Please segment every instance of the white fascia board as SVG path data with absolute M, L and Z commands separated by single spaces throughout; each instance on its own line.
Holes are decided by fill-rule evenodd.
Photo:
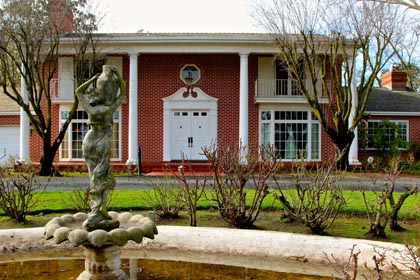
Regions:
M 20 111 L 2 111 L 1 113 L 0 111 L 0 116 L 13 116 L 20 115 Z
M 238 53 L 240 52 L 273 54 L 278 52 L 277 48 L 273 45 L 272 40 L 261 35 L 261 37 L 243 36 L 210 36 L 196 36 L 192 35 L 170 36 L 154 36 L 152 34 L 149 36 L 105 36 L 96 38 L 100 49 L 102 53 L 117 54 L 133 52 L 144 53 Z M 59 53 L 62 55 L 70 55 L 75 53 L 74 44 L 78 42 L 69 37 L 61 39 L 60 49 Z
M 393 112 L 375 111 L 365 111 L 364 114 L 366 114 L 376 116 L 412 116 L 420 116 L 420 112 Z
M 132 52 L 139 53 L 209 53 L 258 53 L 271 54 L 279 52 L 272 44 L 261 43 L 257 44 L 222 42 L 217 43 L 213 42 L 164 42 L 166 41 L 158 42 L 118 42 L 110 41 L 108 42 L 99 42 L 99 46 L 101 53 L 113 54 L 132 53 Z M 70 45 L 66 45 L 62 44 L 60 48 L 60 54 L 65 55 L 70 55 L 74 54 L 74 48 Z

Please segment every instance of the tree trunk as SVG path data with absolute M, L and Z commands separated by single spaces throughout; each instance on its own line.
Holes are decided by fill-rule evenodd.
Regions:
M 398 220 L 398 214 L 405 200 L 411 195 L 417 192 L 417 188 L 415 186 L 413 189 L 409 190 L 402 194 L 400 196 L 396 204 L 392 206 L 392 210 L 390 214 L 390 229 L 393 231 L 401 231 L 405 229 L 399 225 Z
M 344 147 L 342 151 L 339 147 L 339 152 L 341 155 L 337 162 L 337 169 L 340 170 L 347 170 L 347 169 L 349 166 L 349 149 Z
M 335 145 L 338 151 L 337 165 L 337 169 L 340 170 L 346 170 L 349 166 L 349 155 L 350 147 L 354 138 L 354 134 L 353 132 L 349 132 L 347 131 L 346 133 L 342 133 L 338 135 L 337 134 L 333 135 L 330 132 L 329 134 Z
M 44 154 L 41 158 L 40 163 L 40 168 L 39 175 L 42 176 L 50 176 L 54 174 L 53 161 L 54 158 L 49 157 L 48 154 L 46 157 L 45 155 L 45 151 L 44 149 Z
M 57 149 L 58 148 L 52 147 L 51 146 L 50 135 L 49 133 L 45 133 L 43 139 L 43 155 L 41 156 L 40 163 L 40 168 L 39 175 L 42 176 L 49 176 L 54 175 L 55 171 L 53 167 L 53 163 Z
M 370 236 L 376 238 L 385 238 L 386 236 L 385 229 L 386 228 L 378 224 L 376 225 L 371 225 L 369 233 Z

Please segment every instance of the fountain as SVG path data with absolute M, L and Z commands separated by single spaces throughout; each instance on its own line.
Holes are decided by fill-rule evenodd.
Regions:
M 158 232 L 153 217 L 145 217 L 139 214 L 107 212 L 106 203 L 108 192 L 116 186 L 109 164 L 109 138 L 111 131 L 112 115 L 121 103 L 125 95 L 125 84 L 116 68 L 105 64 L 102 74 L 95 76 L 77 89 L 77 96 L 88 114 L 91 128 L 83 140 L 83 152 L 89 173 L 90 205 L 91 210 L 89 214 L 83 213 L 69 214 L 54 218 L 43 228 L 0 230 L 0 267 L 6 262 L 24 263 L 25 260 L 38 260 L 79 257 L 79 246 L 83 248 L 85 257 L 85 270 L 78 276 L 79 280 L 92 279 L 129 279 L 127 275 L 121 268 L 121 257 L 132 259 L 138 258 L 175 261 L 183 261 L 210 264 L 221 264 L 275 271 L 328 276 L 337 275 L 331 264 L 326 261 L 326 256 L 334 255 L 342 269 L 349 256 L 350 249 L 357 243 L 357 249 L 360 253 L 359 258 L 360 269 L 365 267 L 372 268 L 372 257 L 379 252 L 386 252 L 387 257 L 396 259 L 405 249 L 403 245 L 383 242 L 277 232 L 218 228 L 203 228 L 159 226 L 159 238 L 151 242 L 143 237 L 153 239 Z M 44 239 L 53 239 L 56 246 Z M 136 270 L 130 279 L 136 279 Z M 15 276 L 6 274 L 7 280 Z M 136 269 L 136 264 L 129 270 Z M 136 243 L 142 243 L 139 247 Z
M 121 249 L 130 240 L 141 243 L 144 237 L 152 239 L 158 233 L 154 221 L 149 217 L 127 213 L 107 212 L 106 205 L 108 192 L 115 188 L 115 182 L 110 165 L 110 139 L 112 132 L 113 114 L 125 97 L 126 91 L 125 83 L 120 74 L 114 66 L 104 65 L 102 74 L 96 75 L 76 89 L 76 94 L 78 98 L 88 115 L 90 128 L 83 140 L 82 147 L 83 154 L 89 173 L 89 191 L 91 212 L 89 214 L 81 213 L 54 218 L 46 224 L 44 234 L 45 239 L 53 239 L 55 243 L 59 244 L 67 240 L 74 246 L 83 246 L 85 255 L 85 270 L 79 275 L 78 280 L 100 279 L 105 280 L 121 280 L 129 278 L 121 268 Z

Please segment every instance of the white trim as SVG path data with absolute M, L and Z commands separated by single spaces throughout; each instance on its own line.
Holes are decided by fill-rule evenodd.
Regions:
M 129 112 L 128 123 L 129 127 L 128 132 L 128 158 L 125 165 L 137 165 L 138 161 L 137 157 L 138 141 L 138 55 L 137 51 L 136 53 L 129 53 L 130 60 L 129 67 Z
M 2 111 L 1 113 L 0 111 L 0 116 L 16 116 L 20 115 L 20 111 Z
M 194 81 L 191 83 L 194 85 L 201 80 L 201 69 L 195 64 L 191 63 L 187 63 L 182 66 L 179 71 L 179 78 L 183 83 L 187 83 L 186 82 L 182 76 L 182 73 L 185 68 L 189 66 L 195 67 L 197 69 L 198 73 L 198 78 Z
M 270 123 L 270 145 L 274 145 L 274 139 L 275 135 L 274 127 L 276 122 L 274 119 L 274 112 L 277 111 L 291 111 L 289 112 L 303 111 L 308 113 L 308 118 L 305 122 L 308 126 L 308 137 L 307 141 L 309 145 L 307 152 L 309 159 L 305 159 L 306 161 L 313 162 L 318 162 L 322 161 L 322 129 L 321 125 L 317 119 L 312 117 L 312 111 L 306 106 L 302 106 L 300 105 L 291 107 L 283 105 L 284 106 L 275 105 L 270 107 L 268 103 L 266 106 L 260 106 L 258 113 L 258 142 L 260 147 L 262 145 L 261 140 L 261 124 L 262 126 L 261 113 L 263 111 L 270 111 L 271 117 L 269 121 L 265 121 L 264 123 Z M 312 124 L 318 123 L 318 134 L 319 136 L 317 150 L 318 148 L 318 158 L 312 158 Z M 293 162 L 297 159 L 289 159 L 279 158 L 283 162 Z M 292 120 L 289 122 L 296 123 L 302 123 L 302 120 Z M 285 121 L 281 121 L 277 123 L 286 123 Z
M 209 130 L 209 135 L 213 135 L 217 138 L 217 110 L 218 99 L 208 95 L 198 87 L 196 87 L 192 90 L 197 93 L 197 97 L 195 98 L 191 96 L 183 97 L 183 95 L 187 90 L 184 86 L 170 96 L 162 98 L 163 104 L 163 161 L 168 161 L 172 160 L 172 150 L 171 152 L 172 144 L 172 128 L 171 124 L 172 118 L 172 110 L 208 110 Z M 216 139 L 212 140 L 216 142 Z
M 240 103 L 239 110 L 239 141 L 238 145 L 242 152 L 246 155 L 248 150 L 248 140 L 249 118 L 249 110 L 248 105 L 249 107 L 248 101 L 249 97 L 248 80 L 248 68 L 249 60 L 248 58 L 250 53 L 245 53 L 239 52 L 240 60 L 240 90 L 239 105 Z
M 122 160 L 122 112 L 121 105 L 116 111 L 120 112 L 119 113 L 118 126 L 118 157 L 113 158 L 109 158 L 111 162 L 118 162 Z M 63 158 L 62 155 L 62 143 L 60 145 L 58 153 L 59 155 L 59 161 L 66 162 L 77 162 L 84 161 L 84 158 L 72 158 L 71 154 L 72 150 L 71 143 L 69 142 L 68 152 L 69 154 L 69 158 Z M 59 129 L 61 129 L 62 122 L 64 121 L 61 116 L 63 111 L 67 111 L 69 112 L 71 108 L 69 105 L 65 104 L 61 104 L 59 110 Z M 74 119 L 70 122 L 70 123 L 66 132 L 66 134 L 71 132 L 71 125 Z M 85 111 L 84 108 L 79 105 L 80 106 L 76 109 L 79 111 Z M 66 136 L 67 135 L 65 135 L 62 142 L 64 141 Z M 86 124 L 88 123 L 88 119 L 86 119 Z
M 374 119 L 370 120 L 367 120 L 366 123 L 367 127 L 366 128 L 368 133 L 369 127 L 368 123 L 370 122 L 373 123 L 380 123 L 386 121 L 396 124 L 398 122 L 402 122 L 406 123 L 406 140 L 403 141 L 409 142 L 410 140 L 410 122 L 409 120 L 399 119 L 384 120 L 378 119 Z M 377 151 L 378 149 L 366 146 L 364 149 L 370 151 Z M 359 141 L 356 139 L 355 139 L 355 140 Z
M 255 103 L 261 104 L 264 103 L 268 103 L 273 104 L 271 103 L 284 104 L 308 104 L 307 100 L 302 96 L 298 96 L 300 97 L 286 97 L 266 98 L 255 98 Z M 328 104 L 328 100 L 325 98 L 319 98 L 318 101 L 321 104 Z
M 365 110 L 364 115 L 379 116 L 400 116 L 407 117 L 416 116 L 420 116 L 420 112 L 394 112 L 376 111 L 366 111 Z
M 23 163 L 30 163 L 30 145 L 29 141 L 30 131 L 30 123 L 29 118 L 21 106 L 20 111 L 20 127 L 19 125 L 20 133 L 19 137 L 20 142 L 19 153 L 19 161 Z M 28 91 L 26 81 L 23 75 L 21 77 L 21 91 L 22 99 L 25 104 L 28 104 Z M 25 73 L 25 67 L 22 67 L 22 68 Z

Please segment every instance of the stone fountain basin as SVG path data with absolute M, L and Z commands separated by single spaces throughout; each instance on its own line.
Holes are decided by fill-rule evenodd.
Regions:
M 387 258 L 390 262 L 401 257 L 400 252 L 405 251 L 405 246 L 401 244 L 357 239 L 341 238 L 266 231 L 217 228 L 166 226 L 158 226 L 159 235 L 153 240 L 144 239 L 142 245 L 129 241 L 122 251 L 122 258 L 138 257 L 154 259 L 175 260 L 241 266 L 245 267 L 324 276 L 340 275 L 333 266 L 326 260 L 326 255 L 333 255 L 337 260 L 336 266 L 341 269 L 349 257 L 351 248 L 356 244 L 355 251 L 360 251 L 359 258 L 359 268 L 362 269 L 365 265 L 372 270 L 374 264 L 371 257 L 385 252 Z M 80 248 L 73 247 L 69 241 L 57 245 L 45 240 L 43 236 L 44 228 L 32 228 L 30 229 L 18 229 L 0 230 L 0 261 L 19 260 L 30 258 L 37 252 L 36 256 L 42 255 L 48 257 L 50 251 L 61 251 L 69 254 L 82 256 L 83 252 Z
M 118 213 L 111 210 L 108 214 L 111 216 L 112 220 L 117 220 L 119 223 L 119 227 L 108 231 L 101 229 L 90 231 L 83 228 L 82 224 L 87 219 L 88 214 L 80 212 L 73 215 L 69 214 L 54 218 L 46 224 L 44 234 L 45 239 L 53 239 L 56 244 L 59 244 L 67 240 L 74 246 L 86 245 L 98 248 L 108 244 L 123 246 L 130 240 L 140 244 L 144 237 L 152 239 L 158 232 L 155 224 L 153 220 L 140 214 L 136 214 L 134 215 L 128 212 Z

